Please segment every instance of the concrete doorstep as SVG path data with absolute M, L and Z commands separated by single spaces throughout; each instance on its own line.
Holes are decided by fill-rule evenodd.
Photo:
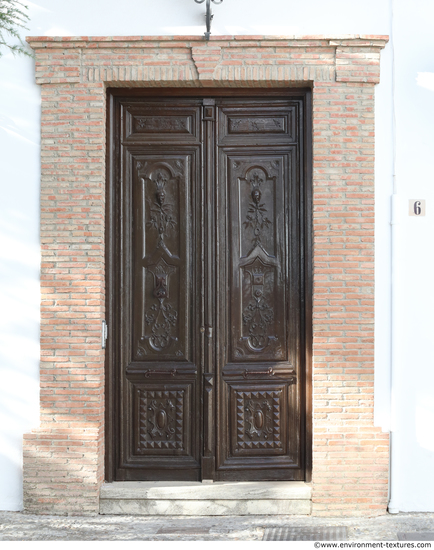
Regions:
M 117 482 L 103 485 L 100 494 L 100 514 L 116 515 L 173 516 L 211 516 L 286 515 L 309 515 L 311 511 L 311 487 L 303 482 L 282 482 L 222 482 L 207 484 L 196 482 Z

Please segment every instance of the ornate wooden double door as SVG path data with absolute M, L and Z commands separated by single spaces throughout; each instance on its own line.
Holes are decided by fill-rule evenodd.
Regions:
M 306 466 L 304 297 L 304 131 L 304 97 L 212 97 L 208 94 L 204 97 L 112 97 L 110 190 L 109 327 L 111 376 L 108 418 L 114 432 L 109 442 L 109 459 L 115 480 L 304 480 Z

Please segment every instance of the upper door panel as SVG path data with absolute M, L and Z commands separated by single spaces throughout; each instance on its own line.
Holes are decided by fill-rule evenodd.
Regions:
M 298 110 L 298 104 L 294 101 L 290 106 L 287 101 L 271 100 L 267 102 L 253 101 L 250 105 L 242 101 L 228 105 L 222 105 L 220 112 L 219 131 L 219 144 L 224 145 L 239 144 L 241 139 L 246 144 L 253 145 L 265 140 L 269 143 L 296 143 L 298 138 L 297 126 Z
M 124 117 L 124 139 L 127 141 L 138 141 L 151 142 L 155 144 L 159 142 L 167 142 L 186 143 L 197 142 L 200 138 L 200 127 L 201 123 L 200 110 L 193 105 L 186 104 L 180 105 L 171 105 L 167 103 L 154 101 L 150 103 L 134 102 L 125 106 Z

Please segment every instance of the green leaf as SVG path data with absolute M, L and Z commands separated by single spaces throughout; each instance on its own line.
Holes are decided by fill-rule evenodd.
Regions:
M 33 57 L 19 35 L 18 28 L 28 29 L 26 24 L 30 19 L 25 11 L 29 8 L 23 4 L 18 0 L 0 0 L 0 58 L 2 55 L 2 46 L 6 47 L 14 54 L 21 54 L 29 57 Z M 7 40 L 11 38 L 15 38 L 19 40 L 20 44 L 11 45 Z

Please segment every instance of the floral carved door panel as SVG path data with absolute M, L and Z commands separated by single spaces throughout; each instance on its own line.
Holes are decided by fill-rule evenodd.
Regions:
M 302 412 L 305 384 L 301 338 L 302 221 L 300 214 L 302 168 L 303 98 L 230 98 L 221 97 L 147 98 L 134 95 L 114 100 L 112 132 L 114 143 L 111 207 L 112 234 L 110 271 L 113 344 L 110 361 L 113 366 L 113 401 L 109 406 L 114 432 L 110 454 L 115 480 L 237 480 L 304 479 L 304 417 Z

